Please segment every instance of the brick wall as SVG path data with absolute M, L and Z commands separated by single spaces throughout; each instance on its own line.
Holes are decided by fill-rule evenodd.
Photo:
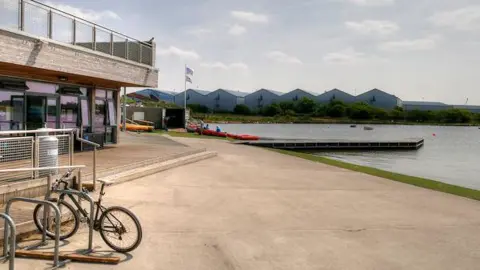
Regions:
M 22 65 L 65 73 L 104 79 L 120 82 L 128 86 L 140 86 L 157 87 L 158 81 L 158 70 L 147 66 L 104 54 L 80 47 L 62 43 L 47 39 L 34 37 L 22 32 L 14 32 L 0 29 L 0 62 Z

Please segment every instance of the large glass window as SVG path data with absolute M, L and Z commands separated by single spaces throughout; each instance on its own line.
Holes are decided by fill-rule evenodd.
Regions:
M 57 98 L 48 98 L 47 101 L 47 127 L 50 128 L 56 128 L 57 126 Z
M 83 127 L 88 127 L 91 125 L 90 120 L 90 114 L 89 103 L 87 99 L 83 99 L 82 98 L 81 103 L 82 122 Z
M 106 98 L 106 91 L 104 90 L 96 89 L 95 92 L 95 96 L 98 98 Z
M 24 100 L 23 93 L 7 91 L 0 90 L 0 130 L 20 130 L 24 129 L 23 122 L 23 118 Z
M 26 83 L 29 88 L 28 92 L 42 93 L 49 94 L 56 94 L 57 86 L 58 85 L 44 83 L 27 81 Z
M 106 113 L 105 104 L 105 100 L 100 99 L 96 99 L 95 102 L 95 109 L 94 128 L 94 132 L 103 133 L 105 133 L 105 111 Z
M 110 126 L 115 126 L 117 125 L 116 118 L 116 113 L 115 106 L 113 100 L 108 100 L 108 108 L 109 122 Z
M 62 128 L 73 128 L 77 127 L 78 107 L 78 97 L 74 96 L 61 96 L 60 99 L 60 107 L 61 113 L 60 120 L 60 124 Z

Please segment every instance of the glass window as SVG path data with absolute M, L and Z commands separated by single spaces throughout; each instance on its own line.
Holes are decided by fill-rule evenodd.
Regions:
M 89 104 L 88 100 L 84 99 L 81 100 L 81 105 L 82 119 L 81 119 L 83 127 L 89 126 L 91 125 L 90 120 L 90 113 Z
M 78 98 L 73 96 L 61 96 L 60 99 L 60 107 L 61 113 L 60 120 L 60 124 L 62 128 L 73 128 L 77 127 L 78 107 Z
M 52 84 L 51 84 L 36 82 L 27 81 L 26 83 L 29 88 L 28 92 L 32 92 L 50 94 L 56 94 L 57 86 L 58 85 Z
M 107 91 L 107 99 L 113 99 L 113 91 Z
M 24 98 L 22 93 L 15 92 L 5 91 L 0 90 L 0 130 L 20 130 L 24 129 L 23 124 L 23 116 L 24 102 Z
M 47 103 L 47 127 L 50 128 L 56 128 L 57 118 L 57 99 L 55 98 L 48 98 Z
M 80 90 L 82 96 L 87 96 L 88 92 L 88 89 L 83 87 L 81 87 Z
M 95 92 L 95 96 L 98 98 L 106 98 L 106 91 L 104 90 L 96 89 Z
M 108 110 L 109 120 L 110 126 L 116 126 L 117 124 L 116 119 L 115 106 L 113 100 L 108 100 Z
M 95 109 L 94 128 L 94 132 L 103 133 L 105 132 L 105 111 L 106 113 L 105 106 L 105 100 L 101 100 L 97 99 L 96 101 L 95 99 Z

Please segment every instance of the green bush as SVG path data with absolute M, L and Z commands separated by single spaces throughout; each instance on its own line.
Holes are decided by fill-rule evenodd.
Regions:
M 250 115 L 251 113 L 251 111 L 249 107 L 243 104 L 239 104 L 235 106 L 234 111 L 235 114 L 244 115 Z
M 190 104 L 186 106 L 191 110 L 196 113 L 209 113 L 210 111 L 210 109 L 206 106 L 198 104 Z

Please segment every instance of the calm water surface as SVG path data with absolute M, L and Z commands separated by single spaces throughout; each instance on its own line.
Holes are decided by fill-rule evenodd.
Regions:
M 222 131 L 240 134 L 249 134 L 268 137 L 281 138 L 346 139 L 397 139 L 416 138 L 420 137 L 425 139 L 425 144 L 423 148 L 417 151 L 371 152 L 322 152 L 317 154 L 353 163 L 410 175 L 422 177 L 471 188 L 480 189 L 480 130 L 476 127 L 457 127 L 381 125 L 375 126 L 373 131 L 364 131 L 362 124 L 353 129 L 348 125 L 290 124 L 221 124 Z

